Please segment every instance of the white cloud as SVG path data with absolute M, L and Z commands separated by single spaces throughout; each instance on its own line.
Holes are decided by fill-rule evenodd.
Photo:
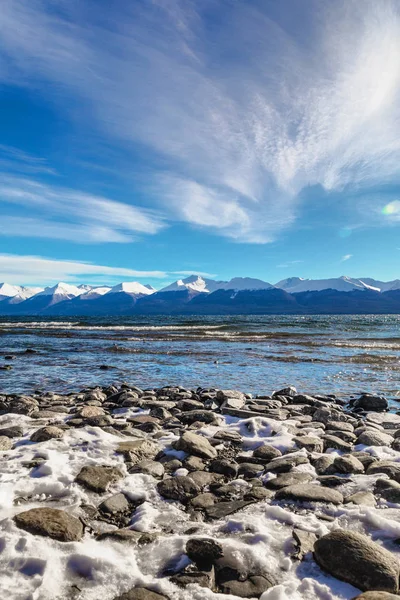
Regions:
M 125 142 L 140 142 L 154 151 L 169 174 L 155 173 L 151 187 L 153 197 L 172 217 L 244 242 L 269 242 L 295 221 L 299 210 L 299 192 L 307 185 L 320 184 L 329 190 L 364 190 L 378 182 L 396 180 L 400 169 L 400 9 L 397 1 L 309 0 L 301 10 L 301 24 L 281 16 L 274 21 L 265 10 L 271 3 L 226 1 L 197 3 L 187 0 L 161 0 L 130 4 L 120 2 L 99 20 L 97 2 L 63 3 L 61 12 L 48 0 L 3 0 L 0 27 L 0 81 L 24 85 L 49 80 L 57 85 L 46 87 L 46 93 L 61 89 L 58 100 L 70 106 L 71 95 L 79 99 L 78 105 L 86 124 L 93 117 L 107 135 Z M 217 12 L 216 26 L 211 29 L 201 10 Z M 87 198 L 83 203 L 91 218 L 96 211 Z M 145 219 L 139 231 L 154 232 L 151 225 Z M 97 205 L 104 222 L 108 216 L 108 207 Z M 79 203 L 76 198 L 72 205 L 75 212 Z M 111 219 L 113 230 L 120 231 Z M 131 218 L 137 224 L 138 214 Z
M 344 262 L 347 261 L 353 257 L 353 255 L 352 254 L 348 254 L 343 256 L 342 257 L 340 261 L 340 262 Z
M 0 185 L 0 205 L 6 206 L 17 204 L 33 212 L 33 216 L 16 217 L 3 214 L 0 224 L 0 235 L 4 235 L 60 239 L 83 243 L 118 242 L 128 242 L 135 239 L 135 234 L 155 234 L 165 226 L 161 216 L 154 211 L 143 209 L 105 198 L 61 187 L 47 185 L 30 179 L 3 175 Z M 47 215 L 56 215 L 59 220 L 53 220 Z

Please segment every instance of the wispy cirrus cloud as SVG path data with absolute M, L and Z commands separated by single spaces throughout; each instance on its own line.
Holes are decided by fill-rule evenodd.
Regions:
M 154 152 L 152 184 L 144 186 L 155 204 L 174 218 L 243 242 L 269 242 L 294 223 L 306 199 L 299 194 L 305 187 L 319 184 L 329 191 L 356 190 L 361 193 L 377 182 L 396 180 L 400 170 L 400 9 L 397 1 L 309 0 L 300 12 L 288 11 L 271 10 L 271 3 L 252 0 L 248 2 L 172 0 L 157 0 L 133 3 L 117 2 L 100 16 L 96 2 L 56 4 L 47 0 L 3 0 L 0 28 L 0 80 L 22 86 L 44 80 L 52 82 L 61 107 L 73 97 L 78 98 L 82 119 L 94 121 L 104 134 L 117 141 L 142 144 Z
M 0 254 L 0 282 L 5 281 L 16 284 L 26 284 L 45 285 L 60 281 L 78 282 L 82 281 L 94 283 L 111 283 L 119 279 L 130 280 L 134 279 L 151 280 L 161 280 L 176 275 L 186 276 L 187 271 L 150 271 L 106 266 L 86 262 L 67 260 L 60 260 L 39 256 L 7 254 Z
M 343 256 L 342 256 L 340 260 L 340 262 L 345 262 L 351 259 L 354 256 L 351 254 L 347 254 Z
M 0 223 L 0 235 L 61 239 L 79 243 L 124 242 L 133 241 L 138 234 L 155 234 L 165 226 L 165 222 L 159 213 L 112 200 L 108 198 L 92 195 L 79 191 L 46 184 L 31 179 L 3 174 L 0 183 L 0 206 L 2 206 L 2 217 Z M 24 206 L 24 217 L 7 214 L 6 208 L 14 205 Z

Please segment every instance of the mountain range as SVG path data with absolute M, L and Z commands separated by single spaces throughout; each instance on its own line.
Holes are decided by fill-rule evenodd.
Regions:
M 236 277 L 228 281 L 218 281 L 193 275 L 177 281 L 157 291 L 152 286 L 134 282 L 123 282 L 117 285 L 97 287 L 88 285 L 77 286 L 65 283 L 59 283 L 52 287 L 45 288 L 16 286 L 5 283 L 0 284 L 0 315 L 86 316 L 95 315 L 168 314 L 378 314 L 400 314 L 400 280 L 384 282 L 369 278 L 352 278 L 344 276 L 338 278 L 313 280 L 296 277 L 287 278 L 273 285 L 260 279 Z

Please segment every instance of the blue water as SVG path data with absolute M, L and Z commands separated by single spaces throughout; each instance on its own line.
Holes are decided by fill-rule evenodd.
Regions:
M 0 392 L 30 393 L 35 390 L 75 391 L 90 385 L 128 382 L 145 388 L 170 384 L 195 387 L 235 388 L 250 392 L 267 394 L 285 385 L 292 384 L 304 393 L 335 393 L 344 396 L 366 391 L 383 393 L 393 398 L 400 397 L 400 316 L 296 316 L 172 317 L 168 316 L 70 319 L 64 320 L 0 319 L 0 365 L 11 364 L 12 370 L 0 372 Z M 27 347 L 36 350 L 36 354 L 25 354 Z M 15 360 L 5 360 L 7 354 L 16 355 Z M 109 370 L 101 370 L 100 365 L 110 366 Z

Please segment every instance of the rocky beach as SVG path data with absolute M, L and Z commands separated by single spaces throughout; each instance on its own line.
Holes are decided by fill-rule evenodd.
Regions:
M 3 593 L 16 600 L 182 600 L 254 598 L 265 600 L 388 600 L 398 597 L 400 566 L 400 419 L 383 396 L 364 394 L 353 398 L 302 394 L 293 387 L 254 397 L 236 390 L 171 387 L 146 389 L 126 385 L 86 388 L 78 393 L 61 394 L 45 392 L 30 395 L 10 394 L 0 396 L 0 519 L 0 586 Z

